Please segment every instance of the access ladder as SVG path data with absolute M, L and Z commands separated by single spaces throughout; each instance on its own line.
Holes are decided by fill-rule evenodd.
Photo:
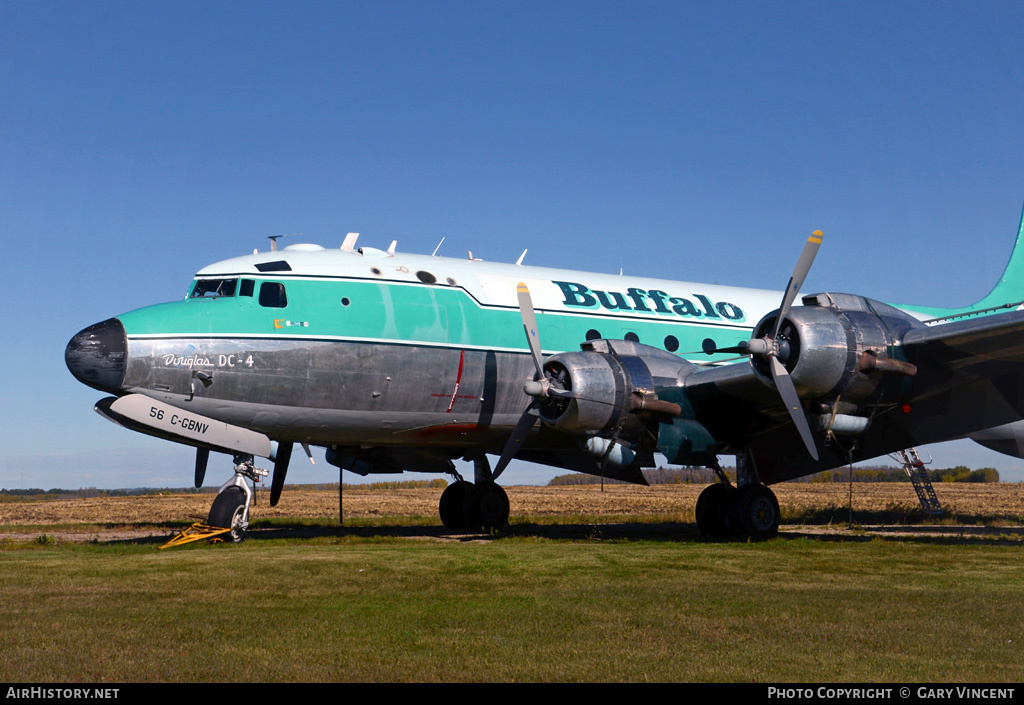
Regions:
M 915 447 L 906 449 L 899 451 L 898 455 L 903 465 L 903 468 L 911 480 L 923 510 L 925 514 L 932 516 L 944 515 L 944 511 L 936 495 L 926 469 Z

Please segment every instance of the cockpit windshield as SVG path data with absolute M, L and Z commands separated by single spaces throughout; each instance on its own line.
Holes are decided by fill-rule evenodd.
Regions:
M 234 278 L 228 279 L 203 279 L 197 280 L 189 297 L 193 298 L 218 297 L 230 297 L 235 295 L 238 280 Z

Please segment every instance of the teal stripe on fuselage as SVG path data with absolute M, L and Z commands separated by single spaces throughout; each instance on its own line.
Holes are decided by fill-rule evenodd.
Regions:
M 256 281 L 256 292 L 263 281 L 282 282 L 286 287 L 288 303 L 284 308 L 261 307 L 256 296 L 197 298 L 145 307 L 119 316 L 129 337 L 200 337 L 291 338 L 362 341 L 518 351 L 528 351 L 519 312 L 515 307 L 482 305 L 461 287 L 337 278 L 267 277 L 245 276 Z M 643 344 L 666 349 L 666 336 L 677 338 L 679 354 L 701 351 L 704 339 L 711 338 L 721 348 L 750 338 L 750 323 L 714 322 L 661 317 L 537 310 L 540 337 L 546 353 L 577 350 L 592 329 L 605 338 L 620 339 L 633 332 Z M 691 358 L 706 361 L 727 357 L 689 354 Z

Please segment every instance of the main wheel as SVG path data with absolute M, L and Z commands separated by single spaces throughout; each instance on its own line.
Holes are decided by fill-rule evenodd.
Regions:
M 464 528 L 467 520 L 467 508 L 474 487 L 473 483 L 461 480 L 449 485 L 442 494 L 439 503 L 439 512 L 442 523 L 447 529 L 454 530 Z
M 736 503 L 736 511 L 742 531 L 753 539 L 767 539 L 777 536 L 780 519 L 780 512 L 777 499 L 772 491 L 767 487 L 761 484 L 747 486 L 742 489 Z
M 736 498 L 737 492 L 733 486 L 725 483 L 716 483 L 704 489 L 697 500 L 695 512 L 697 525 L 701 535 L 707 538 L 730 538 L 735 532 L 735 523 L 731 515 L 732 506 Z
M 233 486 L 218 494 L 212 506 L 208 517 L 207 524 L 215 527 L 232 529 L 229 535 L 234 543 L 239 543 L 244 539 L 246 529 L 243 523 L 245 512 L 245 495 L 241 488 Z
M 474 516 L 479 518 L 480 525 L 486 529 L 501 527 L 507 525 L 510 509 L 506 492 L 498 485 L 492 483 L 479 488 L 475 497 L 476 512 Z

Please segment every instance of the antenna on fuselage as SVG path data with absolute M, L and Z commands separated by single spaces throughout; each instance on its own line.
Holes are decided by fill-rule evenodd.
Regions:
M 388 253 L 393 254 L 395 253 L 397 244 L 397 240 L 393 240 L 391 244 L 387 250 Z
M 433 252 L 431 256 L 436 256 L 437 253 L 439 249 L 443 243 L 446 237 L 442 237 L 441 240 Z
M 528 251 L 528 249 L 524 249 L 523 253 L 521 255 L 518 259 L 515 264 L 517 265 L 521 265 Z
M 279 235 L 269 236 L 268 237 L 271 241 L 271 251 L 276 251 L 279 249 L 277 243 L 277 238 L 282 237 L 301 236 L 303 233 L 293 233 L 289 234 L 283 234 Z
M 353 251 L 357 240 L 360 234 L 355 232 L 349 232 L 346 236 L 340 249 L 344 251 Z

